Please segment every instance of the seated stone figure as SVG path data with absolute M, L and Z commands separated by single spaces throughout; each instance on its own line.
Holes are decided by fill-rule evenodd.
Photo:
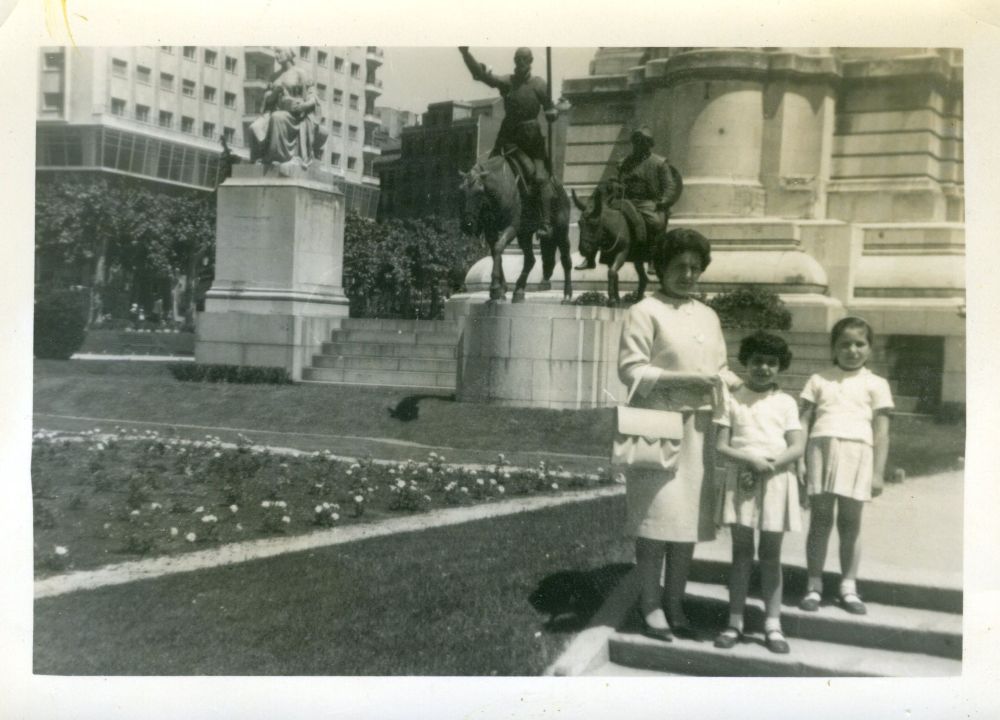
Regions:
M 305 164 L 321 157 L 327 136 L 317 116 L 318 101 L 312 82 L 303 70 L 294 65 L 294 52 L 289 49 L 279 49 L 276 54 L 280 69 L 271 82 L 265 94 L 263 114 L 251 123 L 248 142 L 252 162 L 273 163 L 281 164 L 296 158 Z

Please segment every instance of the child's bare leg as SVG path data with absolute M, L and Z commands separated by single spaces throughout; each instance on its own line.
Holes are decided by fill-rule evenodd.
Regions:
M 761 536 L 759 550 L 762 595 L 765 603 L 766 615 L 767 620 L 776 624 L 780 622 L 783 587 L 783 577 L 780 557 L 783 533 L 762 531 Z
M 828 548 L 828 544 L 834 523 L 834 510 L 837 497 L 829 493 L 824 493 L 810 496 L 811 510 L 811 517 L 806 546 L 808 577 L 808 590 L 822 593 L 822 575 Z
M 640 586 L 640 609 L 648 626 L 658 630 L 668 627 L 661 603 L 661 593 L 660 580 L 663 567 L 666 543 L 659 541 L 643 538 L 636 538 L 636 563 Z
M 864 502 L 844 497 L 838 497 L 837 524 L 839 540 L 839 551 L 842 576 L 843 580 L 854 582 L 857 577 L 861 553 L 860 535 L 862 515 Z
M 694 550 L 694 543 L 671 542 L 667 544 L 666 577 L 664 598 L 667 615 L 673 627 L 687 627 L 689 623 L 684 612 L 682 603 L 685 595 L 686 585 Z
M 753 529 L 734 524 L 731 528 L 732 540 L 732 563 L 729 580 L 730 604 L 730 613 L 729 626 L 742 631 L 745 607 L 755 550 Z

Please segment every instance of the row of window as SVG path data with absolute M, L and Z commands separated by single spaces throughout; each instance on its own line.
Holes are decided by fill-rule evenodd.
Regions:
M 136 103 L 135 110 L 135 119 L 141 122 L 148 123 L 152 122 L 151 117 L 151 107 Z M 157 119 L 157 123 L 160 127 L 173 128 L 174 124 L 174 115 L 171 111 L 159 110 Z M 126 101 L 116 98 L 111 98 L 111 114 L 122 117 L 126 116 Z M 195 135 L 195 119 L 182 115 L 180 127 L 182 132 Z M 204 121 L 202 125 L 202 136 L 214 140 L 217 136 L 215 123 Z M 223 136 L 227 142 L 233 142 L 235 135 L 235 129 L 228 127 L 223 127 Z
M 317 83 L 315 87 L 317 97 L 321 100 L 327 100 L 327 86 L 322 83 Z M 338 105 L 343 105 L 343 90 L 334 87 L 333 92 L 333 104 Z M 349 108 L 355 110 L 359 110 L 359 96 L 355 94 L 349 94 Z
M 328 67 L 328 53 L 324 51 L 317 51 L 316 56 L 316 65 L 323 67 Z M 309 61 L 312 49 L 308 46 L 300 46 L 299 51 L 299 57 L 303 60 Z M 344 58 L 335 55 L 334 60 L 334 71 L 344 73 Z M 350 73 L 351 77 L 360 78 L 360 65 L 356 63 L 350 63 Z
M 209 66 L 216 67 L 218 60 L 218 52 L 210 49 L 204 49 L 203 53 L 204 63 Z M 183 46 L 182 53 L 184 58 L 193 61 L 197 60 L 197 46 Z M 225 67 L 226 71 L 236 75 L 237 69 L 237 58 L 226 55 L 225 58 Z M 175 49 L 171 46 L 161 46 L 162 53 L 173 54 Z
M 172 73 L 160 72 L 160 89 L 166 91 L 173 92 L 175 87 L 175 78 Z M 151 85 L 151 71 L 148 67 L 136 66 L 136 80 L 143 84 Z M 189 97 L 196 97 L 196 81 L 185 79 L 182 82 L 182 94 Z M 124 78 L 127 74 L 127 63 L 115 58 L 112 63 L 113 74 Z M 217 102 L 217 88 L 208 85 L 203 86 L 202 98 L 206 101 L 212 103 Z M 236 109 L 236 103 L 237 97 L 235 93 L 224 92 L 224 103 L 227 108 Z

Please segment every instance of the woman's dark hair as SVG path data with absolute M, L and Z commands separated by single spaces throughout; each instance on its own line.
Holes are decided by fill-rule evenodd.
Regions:
M 653 241 L 651 251 L 651 261 L 658 274 L 669 265 L 673 258 L 685 252 L 690 251 L 697 253 L 700 257 L 703 271 L 707 268 L 711 260 L 710 243 L 702 234 L 695 230 L 687 228 L 675 228 L 664 235 L 660 235 Z
M 865 331 L 867 340 L 870 347 L 874 346 L 875 333 L 869 323 L 860 317 L 854 316 L 847 316 L 836 322 L 831 330 L 830 343 L 831 349 L 835 346 L 837 341 L 842 333 L 848 329 L 862 329 Z M 833 360 L 836 365 L 836 356 L 833 352 Z
M 763 331 L 758 331 L 746 337 L 741 342 L 738 357 L 741 364 L 746 366 L 753 355 L 764 355 L 776 357 L 779 362 L 779 370 L 784 372 L 789 366 L 792 359 L 792 354 L 785 340 L 777 335 Z

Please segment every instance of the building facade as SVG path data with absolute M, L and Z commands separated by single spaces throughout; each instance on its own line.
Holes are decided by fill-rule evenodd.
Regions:
M 496 139 L 503 116 L 503 100 L 497 97 L 472 101 L 446 101 L 430 104 L 423 115 L 421 124 L 402 127 L 400 153 L 398 160 L 378 165 L 382 191 L 378 216 L 402 218 L 434 215 L 456 217 L 460 209 L 458 200 L 459 172 L 469 170 L 480 156 L 490 151 Z
M 238 157 L 249 159 L 244 133 L 260 112 L 266 87 L 276 68 L 273 47 L 140 46 L 104 48 L 41 48 L 36 141 L 38 172 L 98 172 L 125 175 L 155 183 L 211 191 L 219 181 L 222 138 Z M 374 173 L 374 161 L 380 153 L 374 138 L 380 123 L 374 106 L 383 89 L 378 73 L 384 58 L 379 47 L 333 47 L 303 46 L 295 48 L 296 62 L 313 79 L 329 138 L 322 159 L 336 170 L 350 210 L 374 217 L 378 202 L 378 179 Z

